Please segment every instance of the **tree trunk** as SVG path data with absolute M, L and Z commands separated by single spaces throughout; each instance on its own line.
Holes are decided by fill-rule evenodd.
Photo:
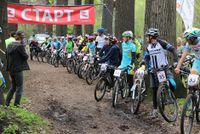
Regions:
M 85 27 L 85 33 L 90 34 L 92 34 L 94 29 L 94 25 L 85 25 L 84 29 Z M 94 4 L 94 0 L 85 0 L 85 4 Z
M 1 0 L 0 9 L 0 27 L 2 28 L 3 34 L 0 34 L 0 41 L 1 39 L 2 43 L 0 43 L 0 49 L 4 50 L 5 51 L 6 49 L 5 40 L 7 37 L 6 38 L 7 30 L 7 1 L 5 0 Z M 0 105 L 5 104 L 3 93 L 4 92 L 0 92 Z M 0 56 L 2 60 L 4 63 L 5 65 L 6 63 L 6 58 L 4 54 L 0 52 Z M 3 73 L 3 74 L 7 82 L 9 81 L 8 76 L 4 68 Z M 8 83 L 7 85 L 9 85 Z
M 146 5 L 145 22 L 145 31 L 149 28 L 154 27 L 159 29 L 160 31 L 160 37 L 164 39 L 173 44 L 175 44 L 176 40 L 176 5 L 176 1 L 174 0 L 146 0 Z
M 65 36 L 67 33 L 67 25 L 56 25 L 56 35 L 61 36 Z M 68 0 L 57 0 L 57 5 L 68 5 Z
M 74 25 L 74 34 L 77 35 L 82 35 L 82 25 Z M 74 0 L 75 5 L 81 5 L 82 4 L 82 0 Z
M 167 40 L 169 43 L 174 44 L 175 44 L 176 40 L 176 1 L 174 0 L 146 0 L 146 4 L 145 19 L 145 26 L 144 30 L 147 31 L 147 29 L 152 27 L 157 28 L 160 30 L 160 38 L 163 39 Z M 184 88 L 181 83 L 180 78 L 179 76 L 175 75 L 175 77 L 177 85 L 176 95 L 179 97 L 185 97 L 186 93 L 186 90 L 183 90 Z
M 52 36 L 53 32 L 53 25 L 50 25 L 46 24 L 46 32 L 50 35 Z M 46 4 L 49 5 L 51 5 L 49 1 L 50 0 L 46 0 Z
M 113 15 L 114 5 L 114 1 L 112 0 L 103 0 L 103 4 L 106 4 L 103 6 L 103 10 L 102 23 L 102 27 L 106 29 L 106 32 L 112 34 L 113 32 L 112 27 L 113 29 Z
M 126 2 L 123 1 L 125 0 L 116 0 L 115 5 L 116 9 L 115 28 L 115 33 L 116 37 L 120 38 L 123 36 L 121 36 L 124 31 L 129 30 L 133 31 L 134 34 L 134 12 L 135 0 L 126 0 Z
M 8 24 L 8 31 L 7 32 L 9 33 L 13 31 L 17 31 L 18 29 L 18 24 Z M 19 3 L 19 0 L 8 0 L 8 2 L 15 3 Z

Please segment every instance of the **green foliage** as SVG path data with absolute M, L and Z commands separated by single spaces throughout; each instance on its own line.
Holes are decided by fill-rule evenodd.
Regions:
M 30 112 L 25 109 L 24 109 L 17 107 L 12 106 L 10 107 L 5 107 L 1 106 L 0 109 L 0 132 L 4 133 L 2 134 L 7 134 L 24 133 L 38 133 L 42 130 L 46 130 L 47 128 L 48 123 L 39 116 L 36 114 Z

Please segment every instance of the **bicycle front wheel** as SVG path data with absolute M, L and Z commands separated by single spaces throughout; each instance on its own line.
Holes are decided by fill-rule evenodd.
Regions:
M 191 134 L 193 125 L 194 115 L 193 106 L 194 108 L 193 99 L 193 95 L 191 94 L 189 94 L 186 99 L 185 103 L 183 107 L 181 118 L 181 123 L 180 127 L 181 131 L 181 134 Z
M 115 108 L 118 102 L 119 88 L 120 84 L 119 86 L 119 82 L 120 81 L 116 80 L 113 88 L 112 99 L 112 106 Z
M 157 95 L 157 101 L 159 109 L 160 112 L 163 118 L 168 122 L 172 122 L 176 121 L 178 114 L 178 108 L 175 96 L 174 95 L 174 94 L 169 87 L 166 87 L 166 85 L 162 85 L 158 88 Z

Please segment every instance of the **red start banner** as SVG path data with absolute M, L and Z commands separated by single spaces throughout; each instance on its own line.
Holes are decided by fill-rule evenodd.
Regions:
M 7 11 L 8 9 L 8 23 L 12 23 L 19 24 L 19 23 L 24 24 L 57 24 L 61 25 L 74 24 L 95 24 L 95 7 L 93 6 L 51 6 L 42 6 L 28 5 L 12 4 L 8 4 Z

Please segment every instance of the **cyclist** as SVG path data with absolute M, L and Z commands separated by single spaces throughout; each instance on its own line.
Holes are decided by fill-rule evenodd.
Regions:
M 35 36 L 36 35 L 33 35 L 33 39 L 31 41 L 29 45 L 30 49 L 30 59 L 33 60 L 33 56 L 32 53 L 34 49 L 36 53 L 37 56 L 40 51 L 39 44 Z
M 98 55 L 101 57 L 105 56 L 106 54 L 107 56 L 107 52 L 108 53 L 111 46 L 109 39 L 109 36 L 106 36 L 105 39 L 105 44 L 101 50 L 99 51 Z
M 168 62 L 167 57 L 165 53 L 165 50 L 167 50 L 173 54 L 174 58 L 174 62 L 177 62 L 178 60 L 178 56 L 176 50 L 172 45 L 167 42 L 163 40 L 158 39 L 159 35 L 159 30 L 154 28 L 150 28 L 146 33 L 146 40 L 148 44 L 148 45 L 145 52 L 143 61 L 145 62 L 147 66 L 149 71 L 153 69 L 153 68 L 158 69 L 164 66 L 168 66 Z M 151 113 L 151 117 L 156 118 L 158 114 L 157 109 L 157 92 L 159 83 L 158 82 L 157 78 L 154 73 L 149 73 L 150 75 L 150 87 L 152 88 L 153 92 L 153 112 Z M 170 86 L 174 89 L 176 88 L 176 84 L 173 77 L 172 72 L 171 74 L 170 70 L 167 70 L 167 78 L 168 78 L 170 82 Z
M 62 50 L 66 51 L 64 50 L 66 50 L 66 46 L 67 42 L 64 36 L 62 36 L 60 41 L 61 43 Z
M 120 66 L 118 68 L 122 69 L 127 67 L 128 66 L 133 66 L 133 69 L 135 68 L 134 65 L 135 67 L 136 51 L 136 46 L 133 42 L 132 39 L 133 41 L 133 35 L 132 31 L 125 31 L 122 35 L 123 39 L 122 48 L 122 60 Z M 129 74 L 127 79 L 128 79 L 129 88 L 130 90 L 133 84 L 133 72 L 132 70 L 128 72 L 130 73 Z
M 110 46 L 111 46 L 109 50 L 106 55 L 102 57 L 102 59 L 98 62 L 101 63 L 108 63 L 108 65 L 112 65 L 117 67 L 118 65 L 119 67 L 120 61 L 120 50 L 118 45 L 117 44 L 118 41 L 116 37 L 112 36 L 109 36 L 108 39 Z
M 96 46 L 96 52 L 98 52 L 104 47 L 105 43 L 105 37 L 107 36 L 104 35 L 105 29 L 104 28 L 100 28 L 97 30 L 98 36 L 96 38 L 96 42 L 95 40 L 96 44 L 97 48 Z
M 87 47 L 91 56 L 94 56 L 95 54 L 95 49 L 96 47 L 94 41 L 94 36 L 89 36 L 88 41 Z
M 193 29 L 186 30 L 184 34 L 184 38 L 186 39 L 187 43 L 185 47 L 183 48 L 183 52 L 182 57 L 181 57 L 175 70 L 176 73 L 179 74 L 181 66 L 183 63 L 187 55 L 192 52 L 193 53 L 195 54 L 195 60 L 192 67 L 191 72 L 192 74 L 196 74 L 199 75 L 200 73 L 200 36 L 199 38 L 200 29 L 192 28 Z
M 67 38 L 67 42 L 66 49 L 67 53 L 72 53 L 74 48 L 73 36 L 72 38 L 72 36 L 68 36 Z
M 56 55 L 57 61 L 59 64 L 60 57 L 61 56 L 59 56 L 62 49 L 62 46 L 60 41 L 55 37 L 54 38 L 52 44 L 52 52 L 56 50 Z
M 180 38 L 182 37 L 178 37 L 176 41 L 176 43 L 177 47 L 176 45 L 177 49 L 178 55 L 182 55 L 183 48 L 184 48 L 182 39 Z

